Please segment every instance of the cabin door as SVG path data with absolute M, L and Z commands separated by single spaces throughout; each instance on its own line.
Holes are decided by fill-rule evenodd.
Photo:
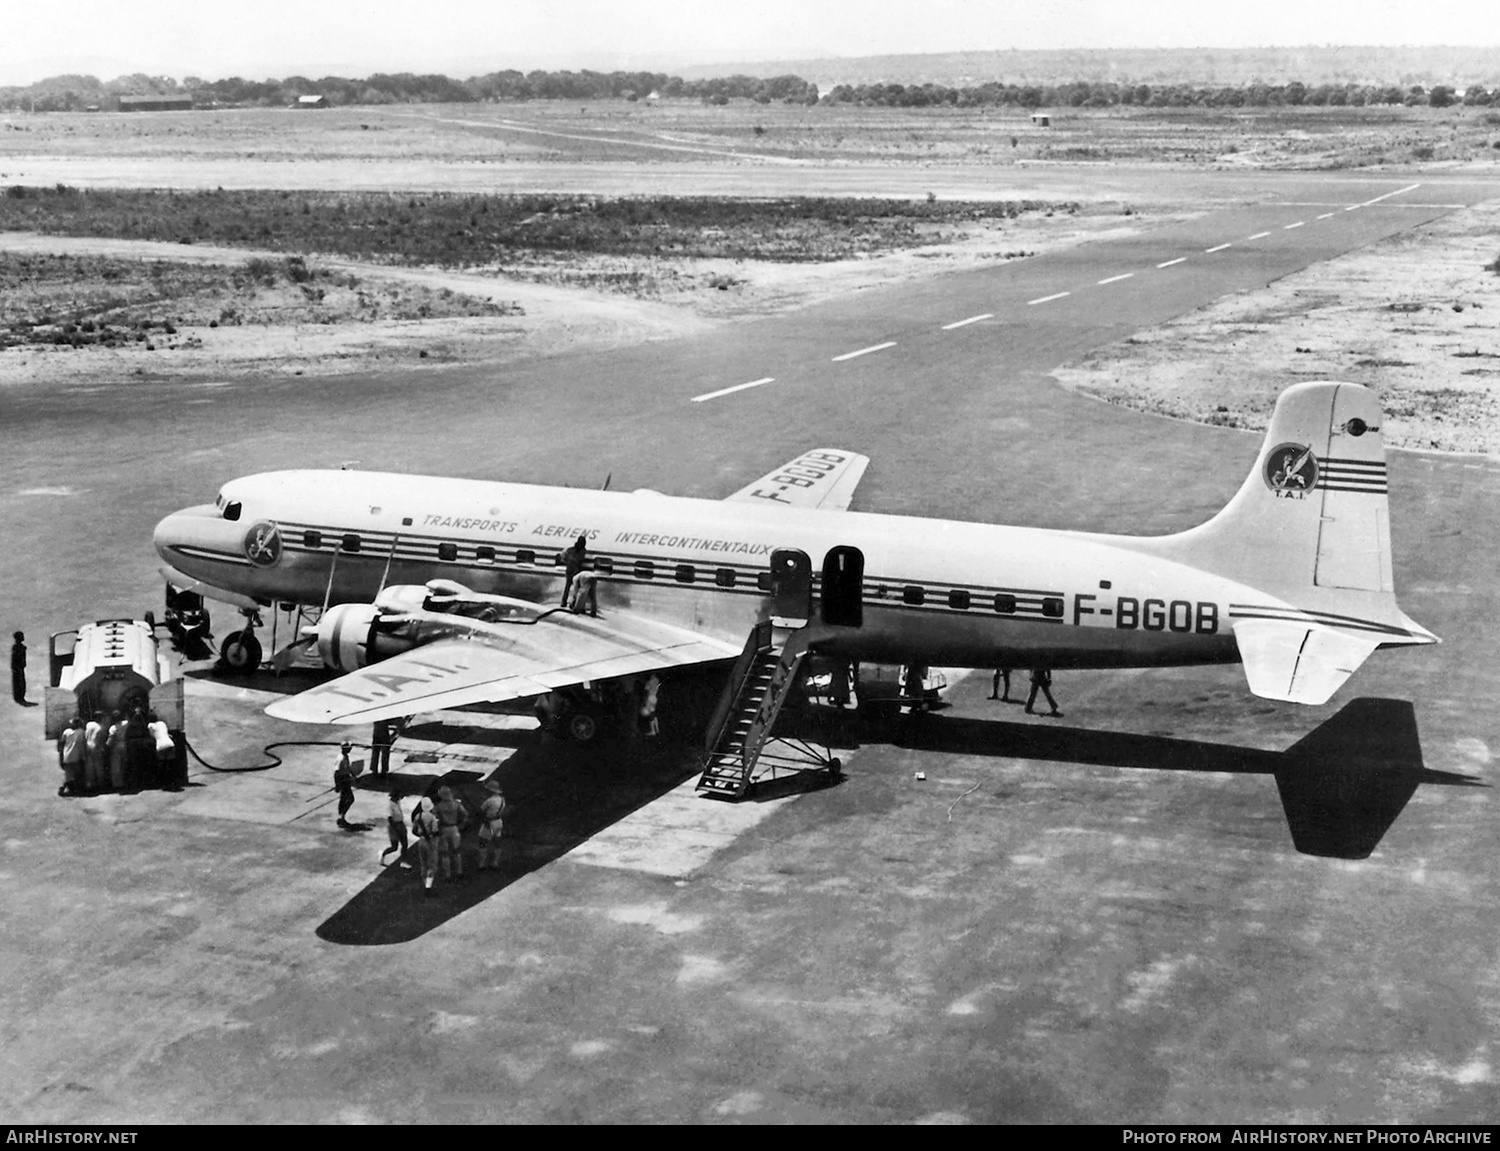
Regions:
M 812 575 L 810 559 L 805 552 L 795 549 L 776 549 L 770 556 L 771 616 L 781 626 L 799 627 L 805 625 L 810 614 Z
M 821 589 L 821 618 L 825 625 L 859 628 L 862 624 L 862 592 L 864 565 L 864 558 L 860 549 L 850 546 L 839 546 L 829 550 L 824 559 Z

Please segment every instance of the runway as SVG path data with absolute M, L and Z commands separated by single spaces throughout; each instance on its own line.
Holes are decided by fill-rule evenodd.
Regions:
M 1496 1106 L 1496 833 L 1488 788 L 1422 786 L 1370 861 L 1338 862 L 1293 853 L 1272 781 L 1233 762 L 1290 746 L 1356 697 L 1413 701 L 1428 769 L 1486 777 L 1496 744 L 1495 462 L 1393 452 L 1389 471 L 1397 585 L 1405 611 L 1445 639 L 1439 648 L 1377 654 L 1325 708 L 1270 704 L 1247 693 L 1239 667 L 1059 675 L 1064 720 L 1050 727 L 987 699 L 988 675 L 967 678 L 929 729 L 885 742 L 858 728 L 844 785 L 788 797 L 667 871 L 631 863 L 693 830 L 692 805 L 662 804 L 682 776 L 676 765 L 563 762 L 519 732 L 492 739 L 516 779 L 525 867 L 424 910 L 399 874 L 375 875 L 375 845 L 310 818 L 295 823 L 237 815 L 252 781 L 219 777 L 188 793 L 62 804 L 36 712 L 7 711 L 5 891 L 3 1111 L 24 1121 L 735 1121 L 1488 1122 Z M 873 457 L 855 509 L 1147 534 L 1189 527 L 1222 506 L 1254 459 L 1257 436 L 1148 418 L 1059 391 L 1046 373 L 1089 349 L 1494 195 L 1483 182 L 1300 176 L 1252 204 L 1224 195 L 1191 222 L 611 355 L 535 359 L 497 375 L 467 368 L 377 377 L 132 383 L 117 396 L 18 390 L 0 397 L 0 539 L 12 617 L 32 635 L 35 683 L 45 632 L 157 604 L 151 524 L 239 473 L 356 460 L 369 468 L 720 495 L 811 446 L 852 447 Z M 229 687 L 190 703 L 190 736 L 211 760 L 232 760 L 295 731 L 260 716 L 261 697 Z M 310 793 L 325 765 L 313 751 L 277 787 Z

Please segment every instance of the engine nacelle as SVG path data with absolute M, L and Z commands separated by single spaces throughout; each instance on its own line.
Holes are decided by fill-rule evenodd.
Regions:
M 350 603 L 331 607 L 324 613 L 316 626 L 315 632 L 319 656 L 327 666 L 347 672 L 410 649 L 417 641 L 409 622 L 398 617 L 386 617 L 375 605 Z

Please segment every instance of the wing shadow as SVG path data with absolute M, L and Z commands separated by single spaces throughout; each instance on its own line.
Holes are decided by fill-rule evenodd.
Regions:
M 523 745 L 490 776 L 502 785 L 511 811 L 506 818 L 505 847 L 501 869 L 475 872 L 477 839 L 472 829 L 464 833 L 465 879 L 445 880 L 440 873 L 430 893 L 425 892 L 416 864 L 415 844 L 407 857 L 410 868 L 394 866 L 384 869 L 362 890 L 315 929 L 324 941 L 353 946 L 379 946 L 410 942 L 468 910 L 532 872 L 556 860 L 597 833 L 681 784 L 698 771 L 698 745 L 673 741 L 606 743 L 586 748 L 553 740 L 537 732 L 519 732 Z M 439 777 L 417 776 L 424 782 L 433 779 L 452 786 L 472 813 L 485 796 L 483 777 L 461 769 Z M 415 791 L 397 771 L 387 778 L 407 792 Z

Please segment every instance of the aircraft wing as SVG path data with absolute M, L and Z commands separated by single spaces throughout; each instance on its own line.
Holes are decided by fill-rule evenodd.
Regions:
M 482 637 L 441 639 L 392 656 L 270 705 L 265 712 L 273 717 L 299 722 L 330 724 L 366 723 L 480 703 L 525 698 L 579 683 L 736 658 L 739 648 L 691 631 L 628 612 L 612 611 L 603 619 L 557 611 L 532 624 L 502 627 Z
M 806 452 L 729 496 L 726 500 L 745 501 L 767 500 L 789 506 L 847 511 L 855 490 L 870 461 L 867 456 L 841 449 L 821 448 Z
M 1310 705 L 1323 705 L 1378 646 L 1380 641 L 1292 621 L 1276 620 L 1239 620 L 1234 631 L 1250 689 L 1256 696 Z

